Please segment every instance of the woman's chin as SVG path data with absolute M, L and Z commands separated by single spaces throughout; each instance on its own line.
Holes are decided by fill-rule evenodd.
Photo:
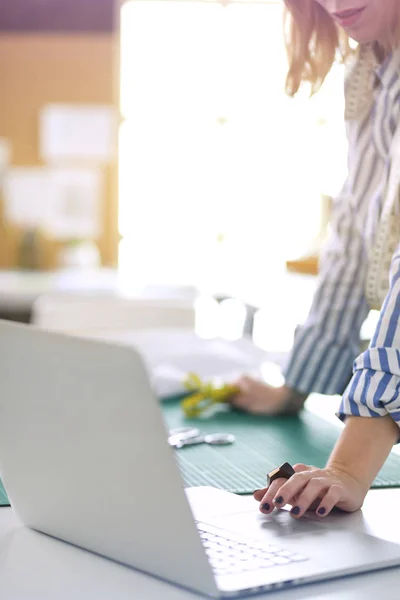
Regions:
M 345 29 L 345 31 L 350 38 L 359 44 L 363 44 L 376 42 L 385 36 L 379 36 L 378 32 L 367 31 L 366 29 L 362 30 L 356 28 L 352 29 L 348 28 L 350 29 Z

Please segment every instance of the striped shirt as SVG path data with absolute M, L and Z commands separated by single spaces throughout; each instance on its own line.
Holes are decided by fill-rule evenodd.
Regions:
M 372 55 L 375 61 L 369 69 L 369 95 L 362 89 L 355 73 L 346 85 L 346 99 L 347 113 L 346 126 L 349 144 L 349 174 L 341 192 L 334 202 L 330 238 L 322 255 L 319 283 L 308 318 L 296 333 L 294 345 L 285 374 L 286 386 L 303 393 L 343 394 L 339 415 L 381 416 L 389 413 L 400 423 L 400 243 L 392 257 L 390 272 L 390 287 L 381 310 L 380 320 L 369 348 L 354 361 L 360 350 L 360 328 L 370 310 L 365 293 L 370 252 L 375 240 L 385 199 L 386 186 L 391 166 L 392 144 L 400 116 L 400 51 L 394 52 L 382 65 L 377 63 L 371 45 L 361 47 L 358 61 L 367 65 Z M 348 86 L 359 86 L 360 105 L 353 115 Z

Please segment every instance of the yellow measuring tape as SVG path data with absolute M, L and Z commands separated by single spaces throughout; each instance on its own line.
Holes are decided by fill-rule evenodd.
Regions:
M 186 417 L 191 418 L 199 417 L 204 412 L 212 406 L 216 404 L 226 402 L 239 392 L 239 388 L 233 385 L 225 384 L 221 387 L 217 387 L 212 383 L 202 381 L 200 377 L 194 373 L 189 373 L 184 383 L 184 387 L 189 391 L 194 392 L 182 401 L 181 407 Z

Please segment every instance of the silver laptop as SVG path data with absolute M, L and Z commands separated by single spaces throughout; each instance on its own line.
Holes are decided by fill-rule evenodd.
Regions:
M 241 519 L 257 519 L 254 513 L 227 515 L 212 524 L 196 522 L 185 493 L 173 449 L 169 446 L 160 406 L 152 391 L 144 364 L 139 354 L 132 348 L 41 331 L 29 326 L 0 322 L 0 473 L 14 509 L 25 524 L 37 530 L 174 583 L 214 597 L 246 595 L 400 564 L 400 546 L 368 535 L 324 527 L 322 523 L 296 522 L 281 511 L 277 517 L 260 517 L 260 535 L 243 536 L 237 531 Z

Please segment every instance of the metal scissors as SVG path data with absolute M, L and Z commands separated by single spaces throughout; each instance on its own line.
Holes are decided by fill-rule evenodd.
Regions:
M 187 446 L 196 445 L 203 443 L 211 445 L 229 445 L 235 443 L 235 435 L 228 433 L 224 433 L 202 434 L 198 428 L 190 427 L 185 428 L 178 428 L 169 430 L 168 444 L 177 449 Z

